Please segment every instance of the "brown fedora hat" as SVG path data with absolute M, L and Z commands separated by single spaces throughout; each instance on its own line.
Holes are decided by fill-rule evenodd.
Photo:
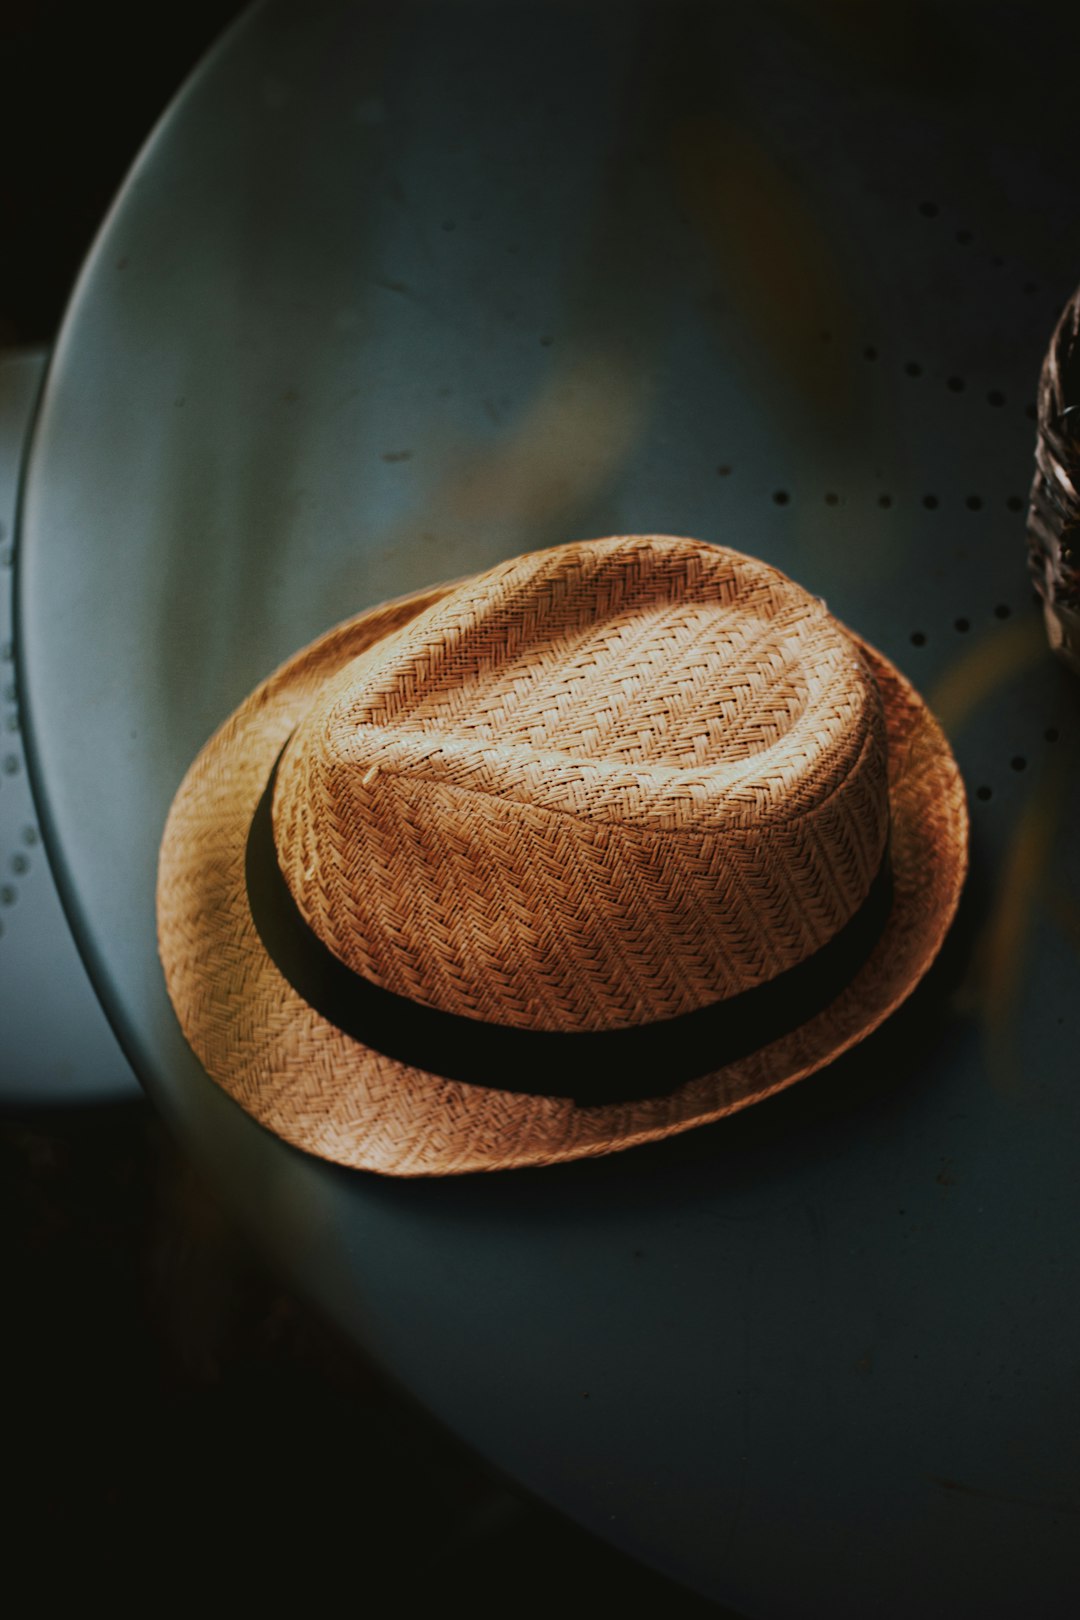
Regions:
M 967 865 L 967 815 L 961 775 L 939 726 L 903 675 L 777 569 L 726 548 L 668 536 L 629 536 L 558 546 L 367 611 L 324 635 L 263 682 L 206 744 L 180 786 L 163 833 L 157 894 L 159 945 L 169 993 L 187 1039 L 212 1078 L 263 1124 L 295 1145 L 333 1161 L 400 1176 L 550 1163 L 627 1147 L 716 1119 L 807 1076 L 877 1027 L 928 970 L 955 913 Z

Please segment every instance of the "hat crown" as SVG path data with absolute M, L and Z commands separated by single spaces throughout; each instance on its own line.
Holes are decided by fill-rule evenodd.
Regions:
M 567 545 L 519 558 L 466 582 L 351 662 L 325 689 L 297 728 L 280 763 L 273 805 L 275 847 L 288 886 L 308 926 L 351 969 L 391 991 L 445 1011 L 527 1029 L 614 1029 L 671 1017 L 748 990 L 804 960 L 836 934 L 862 904 L 879 869 L 888 834 L 886 737 L 880 694 L 855 644 L 820 602 L 773 568 L 728 549 L 669 537 L 637 536 Z

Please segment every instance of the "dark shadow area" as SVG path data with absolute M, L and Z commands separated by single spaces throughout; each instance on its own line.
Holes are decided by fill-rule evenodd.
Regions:
M 0 1274 L 4 1278 L 4 1386 L 8 1402 L 2 1494 L 10 1570 L 33 1571 L 41 1599 L 72 1593 L 147 1600 L 166 1589 L 174 1601 L 235 1592 L 249 1606 L 292 1590 L 317 1604 L 349 1589 L 382 1613 L 461 1603 L 474 1613 L 513 1613 L 547 1615 L 573 1598 L 573 1613 L 608 1605 L 616 1612 L 680 1616 L 721 1611 L 625 1559 L 508 1488 L 386 1382 L 358 1352 L 264 1270 L 206 1185 L 179 1155 L 146 1104 L 54 1114 L 0 1125 Z
M 119 187 L 146 138 L 183 80 L 220 33 L 245 9 L 242 0 L 190 0 L 180 7 L 140 7 L 125 0 L 89 7 L 72 0 L 13 0 L 0 8 L 0 56 L 4 69 L 4 88 L 0 103 L 0 149 L 5 154 L 0 179 L 0 227 L 6 247 L 0 258 L 0 347 L 52 342 L 78 269 Z

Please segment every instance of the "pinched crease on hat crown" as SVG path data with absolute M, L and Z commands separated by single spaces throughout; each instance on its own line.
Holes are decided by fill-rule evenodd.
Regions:
M 345 665 L 325 686 L 286 743 L 274 787 L 273 824 L 277 860 L 302 918 L 322 943 L 357 976 L 422 1006 L 519 1029 L 573 1032 L 623 1029 L 681 1016 L 767 983 L 819 951 L 858 912 L 882 867 L 889 834 L 887 739 L 880 693 L 859 649 L 820 601 L 764 563 L 694 541 L 630 536 L 522 556 L 457 587 L 419 616 Z

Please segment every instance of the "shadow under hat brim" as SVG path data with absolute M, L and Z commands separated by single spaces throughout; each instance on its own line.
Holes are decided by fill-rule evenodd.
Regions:
M 167 820 L 159 858 L 157 904 L 159 949 L 169 994 L 186 1038 L 211 1077 L 259 1122 L 295 1146 L 339 1164 L 401 1176 L 439 1175 L 552 1163 L 630 1147 L 718 1119 L 805 1078 L 869 1034 L 905 999 L 934 961 L 955 914 L 967 868 L 968 822 L 963 782 L 946 737 L 913 687 L 883 655 L 849 632 L 881 690 L 888 734 L 893 903 L 884 931 L 860 970 L 836 999 L 803 1025 L 745 1058 L 653 1098 L 595 1106 L 471 1085 L 407 1066 L 344 1034 L 310 1007 L 282 976 L 258 937 L 248 905 L 244 858 L 251 821 L 279 752 L 327 681 L 355 657 L 446 595 L 451 582 L 369 610 L 320 637 L 262 682 L 201 750 L 180 786 Z

